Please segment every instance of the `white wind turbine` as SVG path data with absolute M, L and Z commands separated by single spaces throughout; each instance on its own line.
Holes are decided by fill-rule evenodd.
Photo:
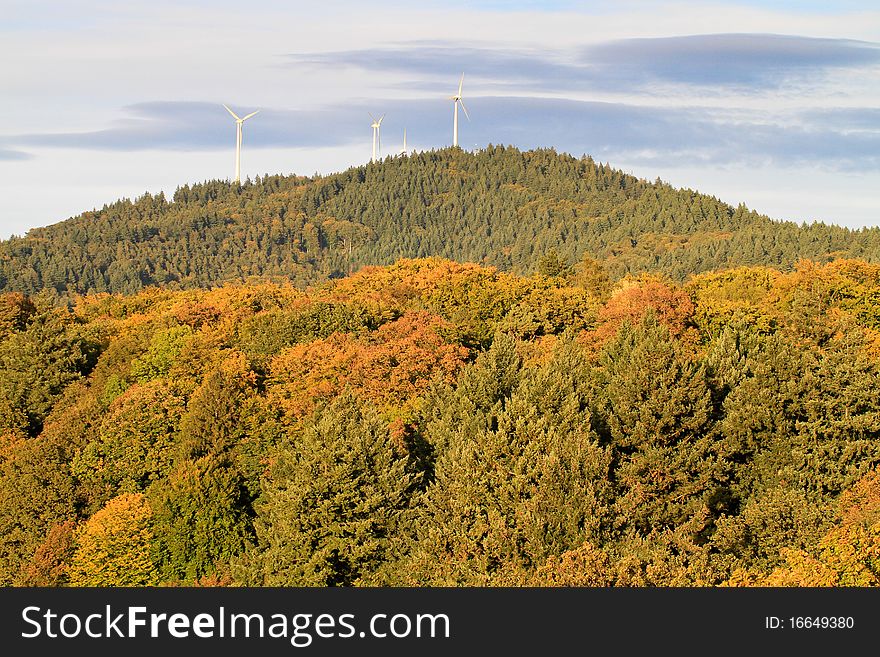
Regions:
M 460 104 L 469 122 L 469 116 L 465 106 L 464 106 L 462 98 L 462 89 L 464 73 L 462 73 L 457 94 L 449 97 L 454 101 L 454 113 L 453 136 L 453 146 L 458 146 L 458 108 Z
M 375 162 L 377 157 L 377 151 L 379 154 L 381 150 L 380 127 L 385 116 L 384 114 L 377 120 L 369 113 L 372 122 L 371 126 L 373 130 L 372 147 L 372 153 L 371 162 Z
M 403 135 L 403 146 L 399 154 L 403 156 L 407 155 L 406 134 L 406 128 L 404 128 Z
M 229 107 L 224 104 L 223 106 L 236 121 L 236 143 L 235 166 L 235 180 L 236 184 L 240 184 L 240 166 L 242 139 L 242 127 L 244 122 L 259 112 L 259 110 L 253 112 L 241 118 L 236 115 Z

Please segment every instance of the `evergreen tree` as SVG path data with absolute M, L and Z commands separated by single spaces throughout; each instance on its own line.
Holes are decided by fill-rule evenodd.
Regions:
M 245 480 L 237 465 L 233 451 L 242 437 L 241 411 L 245 393 L 242 383 L 234 374 L 218 370 L 208 375 L 189 401 L 187 412 L 181 421 L 178 460 L 167 478 L 158 481 L 149 488 L 149 496 L 154 509 L 155 543 L 156 559 L 164 579 L 193 582 L 227 568 L 232 559 L 242 553 L 250 542 L 252 531 L 250 500 Z
M 615 449 L 617 463 L 614 475 L 619 490 L 618 513 L 632 530 L 644 534 L 682 524 L 705 507 L 718 514 L 729 503 L 724 458 L 713 422 L 712 396 L 704 366 L 677 341 L 670 338 L 668 330 L 649 313 L 638 327 L 626 324 L 602 353 L 604 402 L 602 414 L 608 439 Z
M 0 430 L 21 430 L 33 436 L 41 430 L 43 421 L 66 386 L 89 372 L 94 365 L 100 350 L 100 344 L 97 339 L 84 333 L 75 317 L 65 308 L 56 308 L 54 297 L 44 292 L 30 302 L 23 300 L 17 306 L 33 307 L 33 311 L 13 313 L 12 330 L 0 335 L 0 371 L 4 372 L 0 380 Z
M 454 394 L 447 398 L 443 414 L 430 419 L 424 428 L 426 438 L 438 447 L 434 482 L 425 490 L 418 515 L 414 518 L 415 535 L 413 553 L 404 563 L 397 581 L 416 583 L 484 585 L 493 582 L 504 583 L 513 570 L 530 571 L 551 555 L 575 548 L 585 540 L 604 540 L 610 531 L 611 488 L 608 477 L 611 466 L 610 451 L 599 446 L 591 427 L 589 405 L 586 396 L 586 363 L 571 339 L 566 340 L 547 367 L 522 372 L 520 359 L 513 357 L 516 346 L 509 338 L 498 337 L 490 350 L 466 373 Z
M 557 253 L 555 249 L 552 249 L 538 260 L 537 272 L 540 276 L 549 277 L 567 277 L 572 273 L 572 269 L 568 263 Z
M 357 400 L 351 393 L 344 393 L 308 421 L 291 445 L 276 454 L 259 507 L 258 535 L 261 551 L 253 560 L 245 575 L 246 581 L 268 585 L 299 586 L 343 586 L 369 583 L 375 572 L 390 557 L 401 516 L 408 506 L 414 480 L 407 468 L 407 456 L 397 451 L 386 426 L 374 408 Z
M 659 272 L 681 281 L 694 273 L 730 266 L 766 265 L 789 270 L 803 257 L 825 262 L 837 257 L 880 258 L 880 229 L 851 230 L 817 223 L 806 226 L 772 220 L 742 207 L 734 208 L 714 198 L 634 178 L 585 157 L 579 159 L 547 149 L 522 152 L 515 148 L 495 146 L 474 154 L 450 148 L 353 168 L 327 177 L 267 176 L 239 187 L 217 180 L 181 188 L 170 202 L 148 194 L 136 200 L 121 200 L 49 227 L 33 229 L 28 235 L 0 242 L 0 291 L 33 293 L 45 288 L 70 297 L 78 293 L 112 292 L 130 294 L 148 286 L 206 287 L 254 276 L 282 277 L 302 286 L 334 279 L 367 265 L 389 264 L 403 258 L 432 256 L 483 263 L 521 274 L 534 272 L 545 258 L 543 274 L 568 275 L 569 265 L 588 251 L 613 279 L 642 272 Z

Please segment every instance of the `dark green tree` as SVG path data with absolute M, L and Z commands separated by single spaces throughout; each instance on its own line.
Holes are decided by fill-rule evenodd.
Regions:
M 95 365 L 101 346 L 97 335 L 86 332 L 79 321 L 65 308 L 56 308 L 52 294 L 45 293 L 33 298 L 33 312 L 17 315 L 18 319 L 10 323 L 14 329 L 0 336 L 0 430 L 19 430 L 33 436 L 42 429 L 43 422 L 67 385 L 82 378 Z
M 539 259 L 537 266 L 537 273 L 542 276 L 547 277 L 568 277 L 572 272 L 572 267 L 559 255 L 555 249 L 552 249 Z
M 228 569 L 230 562 L 245 550 L 253 537 L 251 501 L 244 478 L 238 466 L 234 450 L 243 436 L 241 412 L 246 394 L 244 385 L 234 375 L 221 371 L 210 372 L 189 401 L 187 411 L 181 421 L 177 461 L 169 475 L 153 484 L 148 491 L 153 510 L 155 560 L 164 579 L 192 582 Z
M 611 532 L 612 489 L 610 484 L 611 452 L 600 446 L 592 429 L 587 390 L 588 368 L 579 348 L 570 337 L 564 340 L 550 363 L 540 368 L 523 370 L 519 359 L 512 357 L 517 345 L 508 337 L 498 336 L 491 349 L 461 376 L 459 386 L 446 400 L 443 411 L 432 416 L 424 428 L 426 438 L 438 447 L 434 482 L 425 490 L 415 519 L 411 552 L 393 581 L 409 584 L 425 583 L 482 585 L 505 582 L 518 571 L 526 572 L 542 564 L 548 556 L 576 548 L 586 540 L 604 541 Z M 505 386 L 492 385 L 498 381 L 509 381 Z
M 266 482 L 263 498 L 258 506 L 259 521 L 257 526 L 261 552 L 254 557 L 243 576 L 248 582 L 269 585 L 342 586 L 369 583 L 374 574 L 391 555 L 401 516 L 409 504 L 414 478 L 408 471 L 408 458 L 396 449 L 386 425 L 372 406 L 344 393 L 309 420 L 290 445 L 277 453 Z
M 707 508 L 714 514 L 721 512 L 729 502 L 727 475 L 722 444 L 715 429 L 711 391 L 704 366 L 649 313 L 638 327 L 625 324 L 604 350 L 602 356 L 604 401 L 602 413 L 606 434 L 616 452 L 615 480 L 619 489 L 618 512 L 628 528 L 642 535 L 676 527 Z

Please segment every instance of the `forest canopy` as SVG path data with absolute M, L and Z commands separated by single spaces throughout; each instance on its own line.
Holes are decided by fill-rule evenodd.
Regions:
M 673 270 L 622 274 L 621 262 L 558 251 L 516 271 L 437 258 L 407 259 L 303 288 L 289 281 L 229 283 L 208 289 L 150 288 L 86 294 L 0 293 L 0 582 L 4 585 L 552 585 L 607 586 L 878 585 L 880 575 L 880 266 L 861 259 L 802 260 L 791 267 L 728 266 L 681 279 Z M 312 196 L 315 182 L 275 179 L 217 193 L 222 199 L 240 198 L 242 219 L 268 185 L 326 208 L 329 197 Z M 498 159 L 524 180 L 537 159 L 599 173 L 603 168 L 549 154 L 503 151 Z M 181 193 L 180 204 L 214 204 L 200 188 Z M 477 165 L 481 156 L 439 154 L 420 162 L 454 160 Z M 172 205 L 153 199 L 157 223 Z M 660 189 L 633 181 L 640 197 Z M 37 238 L 5 243 L 7 250 Z

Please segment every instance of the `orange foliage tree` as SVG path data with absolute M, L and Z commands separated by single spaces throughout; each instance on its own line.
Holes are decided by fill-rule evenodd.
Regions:
M 695 306 L 689 294 L 685 291 L 654 276 L 644 275 L 627 281 L 615 291 L 598 313 L 599 324 L 594 331 L 583 334 L 581 340 L 597 349 L 607 342 L 625 322 L 637 326 L 648 313 L 653 313 L 658 322 L 666 326 L 671 337 L 678 338 L 687 343 L 697 342 L 698 336 L 693 323 Z
M 295 346 L 283 351 L 270 363 L 269 394 L 291 417 L 301 417 L 313 410 L 319 400 L 332 398 L 349 385 L 386 411 L 394 414 L 416 398 L 435 376 L 450 382 L 467 357 L 468 349 L 445 341 L 443 333 L 449 326 L 448 322 L 424 312 L 411 312 L 395 321 L 385 324 L 374 333 L 363 338 L 337 333 L 325 339 Z
M 66 583 L 69 561 L 76 547 L 75 537 L 76 527 L 76 521 L 68 520 L 51 526 L 43 543 L 38 546 L 31 561 L 23 568 L 21 583 L 26 586 L 58 586 Z

